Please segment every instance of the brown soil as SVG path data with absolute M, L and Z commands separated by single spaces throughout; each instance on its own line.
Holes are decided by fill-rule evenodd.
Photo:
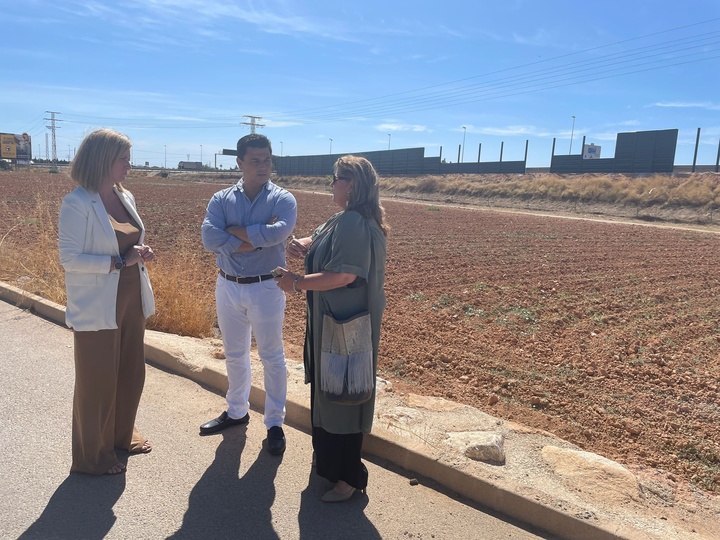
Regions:
M 480 408 L 491 415 L 546 430 L 583 448 L 630 466 L 644 466 L 667 471 L 671 479 L 686 480 L 704 490 L 720 492 L 720 356 L 720 304 L 720 236 L 709 228 L 705 231 L 493 211 L 476 207 L 455 207 L 432 202 L 412 203 L 384 200 L 391 231 L 386 272 L 388 305 L 384 320 L 380 354 L 380 375 L 392 381 L 396 391 L 443 397 Z M 179 237 L 187 236 L 200 252 L 199 228 L 208 199 L 221 185 L 136 176 L 126 183 L 136 197 L 147 228 L 147 241 L 161 257 L 171 255 Z M 37 196 L 59 204 L 61 196 L 74 186 L 65 176 L 34 173 L 1 173 L 4 204 L 0 205 L 0 229 L 9 242 L 28 240 L 27 228 L 15 227 Z M 335 211 L 327 194 L 294 191 L 300 207 L 296 235 L 307 235 Z M 293 294 L 288 299 L 285 334 L 289 355 L 299 359 L 304 328 L 304 301 Z M 208 257 L 208 287 L 214 282 L 213 257 Z M 301 270 L 296 262 L 289 262 L 291 270 Z

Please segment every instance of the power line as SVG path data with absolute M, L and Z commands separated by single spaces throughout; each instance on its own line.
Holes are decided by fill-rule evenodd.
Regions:
M 525 93 L 531 90 L 533 83 L 537 90 L 566 86 L 570 84 L 557 84 L 570 80 L 577 84 L 618 76 L 628 75 L 666 68 L 689 63 L 711 60 L 718 57 L 708 55 L 720 51 L 719 47 L 709 48 L 710 45 L 718 45 L 720 41 L 715 40 L 672 50 L 665 50 L 652 54 L 641 54 L 651 47 L 655 50 L 659 45 L 646 46 L 629 52 L 615 53 L 589 61 L 579 61 L 517 75 L 488 80 L 487 82 L 463 86 L 441 91 L 435 91 L 411 97 L 381 101 L 385 98 L 373 98 L 362 101 L 363 106 L 354 106 L 350 104 L 329 106 L 316 109 L 318 113 L 306 119 L 309 123 L 345 119 L 358 115 L 397 114 L 430 109 L 433 104 L 440 106 L 454 105 L 486 100 L 490 96 L 496 98 Z M 676 60 L 698 55 L 702 56 L 693 60 L 676 61 Z M 543 80 L 552 85 L 543 87 L 537 83 Z M 502 92 L 506 88 L 517 90 L 512 93 Z M 291 113 L 276 118 L 293 118 Z M 650 68 L 645 67 L 650 63 L 660 64 Z M 682 55 L 678 53 L 689 50 L 695 51 Z M 468 99 L 455 99 L 465 95 Z M 676 56 L 668 56 L 671 52 Z M 615 75 L 607 75 L 615 71 Z M 474 100 L 473 95 L 480 98 Z M 668 49 L 667 45 L 661 49 Z
M 395 115 L 466 104 L 575 85 L 616 77 L 627 76 L 700 62 L 716 60 L 720 51 L 720 31 L 713 31 L 654 43 L 586 59 L 582 56 L 626 44 L 720 21 L 715 18 L 583 50 L 452 81 L 372 98 L 276 114 L 273 119 L 286 119 L 309 124 L 333 122 L 361 116 Z M 208 118 L 200 122 L 190 122 L 123 118 L 94 117 L 66 114 L 65 122 L 88 125 L 85 121 L 66 118 L 107 120 L 125 129 L 191 129 L 213 129 L 236 127 L 232 116 Z M 244 115 L 251 120 L 240 124 L 251 126 L 251 131 L 265 125 L 256 123 L 261 117 Z M 467 84 L 460 84 L 482 78 L 488 80 Z M 580 58 L 569 62 L 563 62 L 571 58 Z
M 44 126 L 45 119 L 41 114 L 41 116 L 32 121 L 29 126 L 22 130 L 23 133 L 27 133 L 32 135 L 41 133 Z
M 295 112 L 295 114 L 320 110 L 325 110 L 331 108 L 344 108 L 350 105 L 385 99 L 391 97 L 420 92 L 446 86 L 454 85 L 458 83 L 520 69 L 551 62 L 611 47 L 660 35 L 710 23 L 720 21 L 720 17 L 708 20 L 673 28 L 604 45 L 593 47 L 579 51 L 556 56 L 548 59 L 540 60 L 487 73 L 464 78 L 448 82 L 428 86 L 418 89 L 404 91 L 382 96 L 344 103 L 340 104 L 300 110 Z M 643 48 L 654 47 L 657 45 L 650 45 Z

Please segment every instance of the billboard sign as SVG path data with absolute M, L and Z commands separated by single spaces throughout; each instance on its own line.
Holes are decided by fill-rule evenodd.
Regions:
M 27 133 L 19 134 L 0 133 L 0 158 L 9 159 L 14 159 L 21 163 L 29 163 L 32 157 L 31 144 L 31 138 Z
M 588 145 L 583 145 L 583 159 L 599 159 L 601 155 L 601 147 L 593 144 Z

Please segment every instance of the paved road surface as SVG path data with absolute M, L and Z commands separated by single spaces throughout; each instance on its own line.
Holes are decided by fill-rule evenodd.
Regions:
M 250 424 L 214 436 L 198 437 L 198 426 L 224 409 L 224 398 L 186 379 L 149 367 L 137 425 L 155 446 L 151 454 L 120 458 L 129 466 L 126 474 L 112 477 L 92 477 L 80 474 L 69 475 L 71 410 L 73 380 L 72 337 L 71 331 L 0 301 L 0 343 L 3 347 L 0 440 L 0 538 L 91 540 L 105 538 L 130 539 L 323 539 L 327 538 L 386 539 L 523 539 L 552 538 L 464 500 L 421 478 L 420 485 L 410 486 L 410 477 L 389 462 L 367 462 L 370 474 L 369 495 L 356 494 L 348 504 L 328 505 L 318 500 L 330 484 L 311 473 L 311 442 L 308 434 L 286 426 L 288 448 L 283 457 L 271 457 L 264 449 L 265 431 L 260 413 L 252 410 Z

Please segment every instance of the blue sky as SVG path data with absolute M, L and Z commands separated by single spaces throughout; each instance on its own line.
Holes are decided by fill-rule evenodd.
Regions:
M 692 164 L 697 128 L 702 128 L 698 164 L 715 164 L 720 138 L 720 4 L 717 0 L 596 2 L 519 0 L 423 2 L 405 0 L 349 2 L 325 0 L 154 0 L 105 2 L 90 0 L 0 0 L 1 39 L 0 44 L 0 132 L 31 134 L 34 156 L 44 157 L 49 111 L 57 112 L 57 152 L 60 159 L 71 157 L 85 134 L 101 126 L 117 129 L 133 139 L 133 163 L 175 167 L 183 159 L 230 168 L 234 158 L 215 155 L 249 132 L 249 116 L 259 117 L 260 131 L 272 139 L 275 155 L 301 155 L 425 147 L 425 154 L 457 162 L 459 147 L 464 161 L 476 161 L 480 143 L 482 161 L 498 161 L 502 142 L 504 160 L 522 160 L 529 139 L 528 166 L 549 167 L 553 137 L 558 155 L 570 152 L 579 153 L 583 136 L 602 148 L 602 157 L 613 157 L 617 132 L 679 128 L 676 164 Z

